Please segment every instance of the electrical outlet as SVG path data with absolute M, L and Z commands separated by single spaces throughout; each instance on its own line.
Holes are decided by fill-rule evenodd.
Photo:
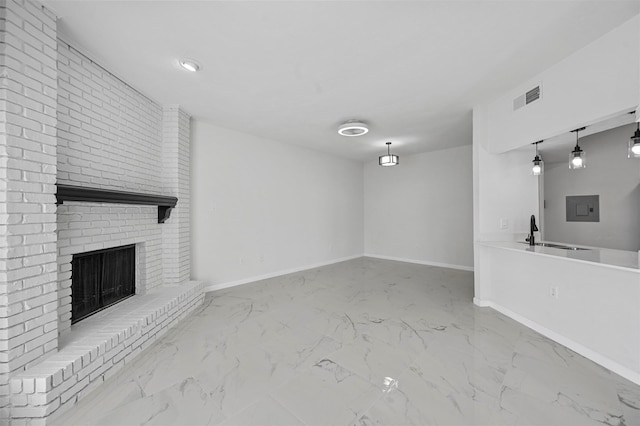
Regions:
M 559 291 L 558 287 L 551 286 L 550 289 L 550 296 L 556 299 L 558 299 L 559 295 Z
M 500 220 L 500 224 L 499 222 L 500 229 L 508 229 L 509 223 L 507 218 L 503 218 L 501 219 Z

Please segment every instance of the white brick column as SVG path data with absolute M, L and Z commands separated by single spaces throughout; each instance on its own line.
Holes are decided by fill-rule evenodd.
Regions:
M 170 219 L 165 223 L 162 230 L 163 238 L 163 270 L 165 283 L 180 283 L 187 282 L 190 277 L 190 227 L 189 218 L 190 196 L 189 184 L 190 174 L 190 117 L 177 106 L 164 106 L 163 111 L 163 183 L 164 193 L 178 197 L 177 207 L 171 212 Z
M 2 47 L 0 54 L 0 422 L 9 418 L 11 408 L 9 382 L 11 377 L 41 360 L 43 356 L 57 350 L 58 340 L 57 320 L 56 223 L 55 188 L 56 176 L 56 97 L 57 93 L 56 40 L 56 17 L 39 4 L 28 0 L 0 0 L 0 40 Z

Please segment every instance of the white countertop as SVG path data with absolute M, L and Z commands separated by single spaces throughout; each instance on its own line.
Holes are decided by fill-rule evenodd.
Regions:
M 614 268 L 634 271 L 640 273 L 640 264 L 639 260 L 640 256 L 638 252 L 600 248 L 586 247 L 590 250 L 570 250 L 539 246 L 531 246 L 524 242 L 508 241 L 478 241 L 477 243 L 485 246 L 517 251 L 524 252 L 546 256 L 559 257 L 569 259 L 573 261 L 594 263 Z M 583 247 L 570 244 L 565 244 L 570 246 Z

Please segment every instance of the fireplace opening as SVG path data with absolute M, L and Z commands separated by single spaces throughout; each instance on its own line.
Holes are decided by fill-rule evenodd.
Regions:
M 82 253 L 73 255 L 72 262 L 72 314 L 71 323 L 73 324 L 135 294 L 135 245 L 124 246 Z

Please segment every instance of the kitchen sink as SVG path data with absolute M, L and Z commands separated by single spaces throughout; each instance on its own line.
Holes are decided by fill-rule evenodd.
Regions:
M 560 249 L 567 250 L 591 250 L 588 248 L 586 248 L 571 246 L 559 244 L 551 243 L 539 242 L 541 243 L 535 243 L 535 246 L 547 247 Z M 522 243 L 524 244 L 528 244 L 530 243 L 524 242 Z

